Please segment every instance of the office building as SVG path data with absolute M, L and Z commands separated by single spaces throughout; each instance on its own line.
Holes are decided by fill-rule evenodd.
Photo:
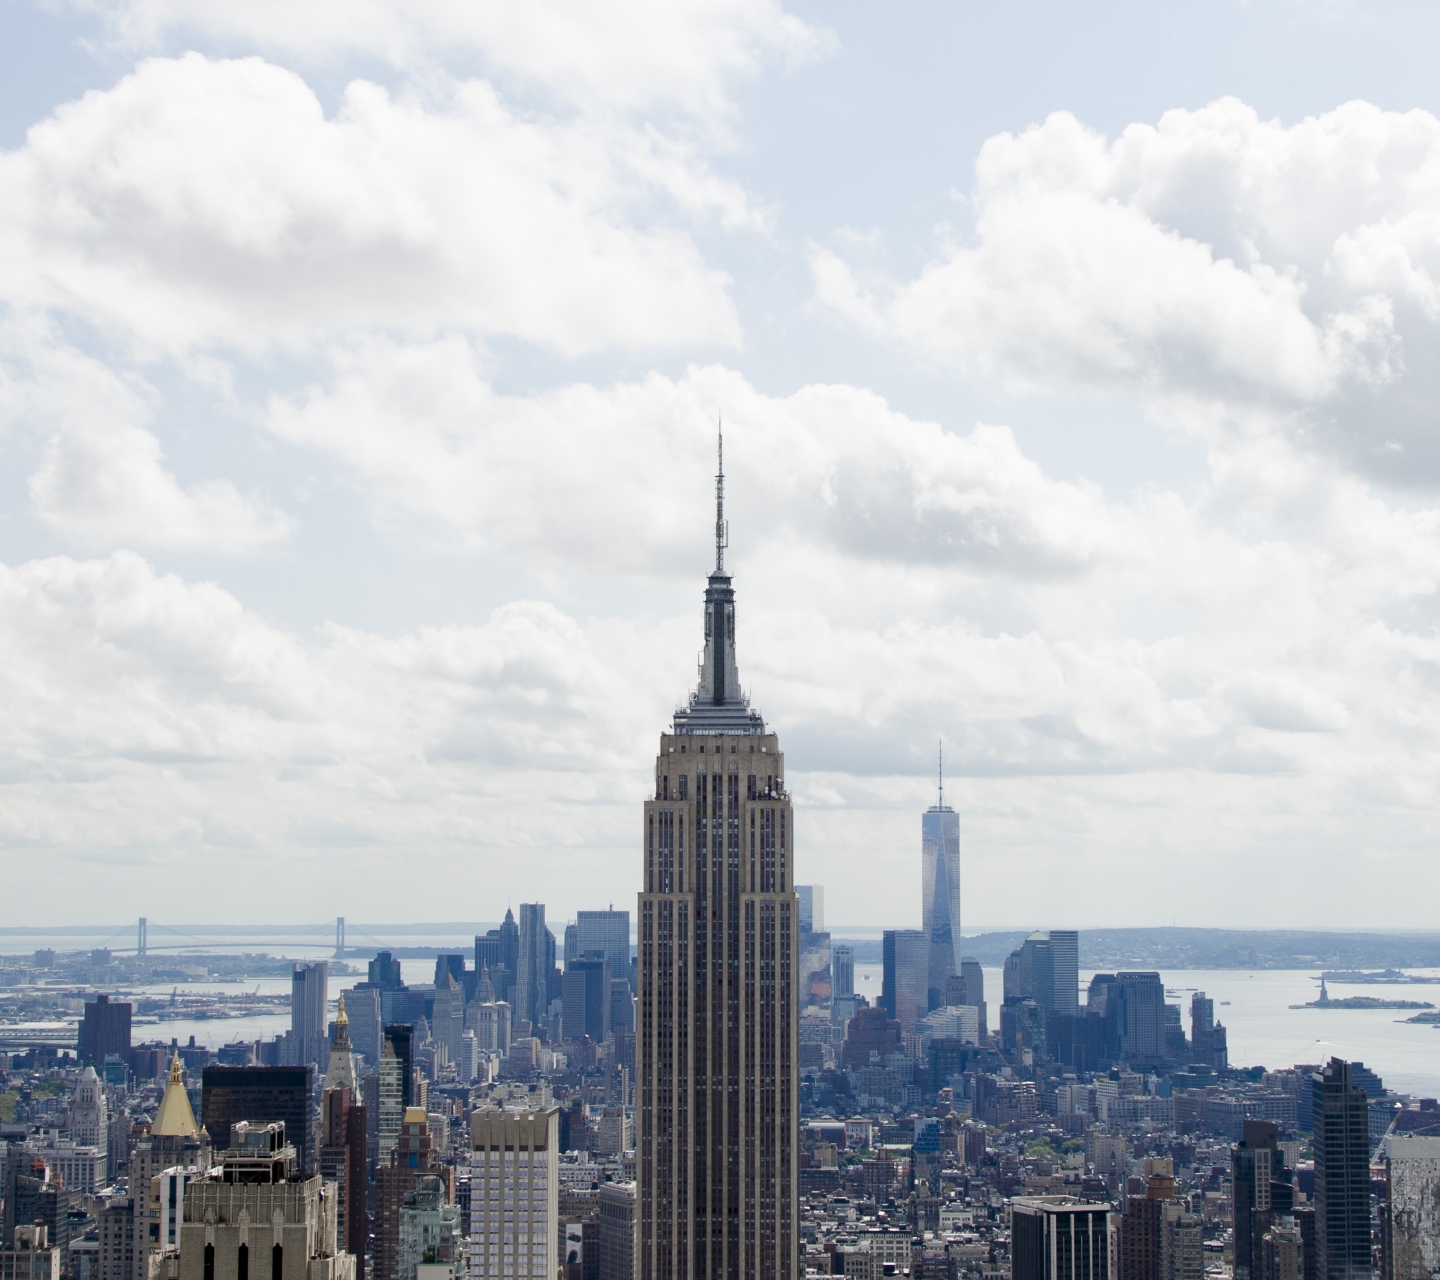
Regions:
M 925 1012 L 945 1004 L 947 978 L 960 972 L 960 890 L 960 843 L 958 814 L 944 803 L 942 758 L 937 803 L 922 814 L 922 928 L 927 941 L 927 972 Z
M 610 1007 L 609 1016 L 611 1033 L 633 1034 L 635 1028 L 634 1001 L 631 985 L 628 979 L 616 978 L 612 976 L 610 987 Z
M 390 951 L 378 951 L 375 958 L 368 963 L 368 984 L 382 990 L 397 990 L 404 986 L 401 963 Z
M 435 990 L 431 1022 L 431 1038 L 435 1043 L 444 1047 L 448 1062 L 458 1064 L 461 1054 L 461 1038 L 465 1029 L 465 996 L 463 987 L 449 966 L 439 969 Z
M 90 1196 L 109 1184 L 108 1145 L 96 1146 L 81 1146 L 65 1140 L 54 1140 L 33 1148 L 43 1159 L 54 1175 L 67 1190 L 81 1196 Z
M 438 1179 L 442 1184 L 443 1201 L 448 1204 L 454 1201 L 454 1170 L 438 1161 L 433 1145 L 427 1114 L 418 1106 L 405 1110 L 397 1139 L 386 1165 L 376 1167 L 373 1193 L 374 1215 L 373 1280 L 415 1280 L 401 1272 L 401 1219 L 406 1200 L 423 1176 Z
M 627 910 L 612 909 L 579 911 L 576 920 L 577 942 L 577 956 L 588 952 L 603 954 L 609 963 L 612 981 L 622 979 L 629 985 L 631 976 L 630 914 Z
M 741 691 L 737 665 L 735 592 L 724 566 L 723 470 L 717 477 L 716 564 L 705 593 L 705 644 L 697 688 L 660 739 L 652 798 L 643 805 L 643 889 L 639 898 L 638 1135 L 640 1280 L 668 1280 L 684 1276 L 784 1280 L 796 1275 L 798 1256 L 798 903 L 794 888 L 795 827 L 778 739 Z
M 1158 972 L 1148 971 L 1117 972 L 1106 999 L 1105 1010 L 1110 1047 L 1116 1056 L 1133 1065 L 1159 1062 L 1165 1058 L 1165 1004 L 1163 983 Z
M 471 1139 L 469 1273 L 472 1280 L 554 1280 L 559 1252 L 559 1109 L 547 1108 L 538 1111 L 478 1110 L 473 1114 Z
M 17 1143 L 4 1147 L 3 1226 L 0 1241 L 14 1241 L 16 1229 L 38 1223 L 47 1229 L 50 1245 L 59 1248 L 63 1257 L 67 1253 L 70 1240 L 69 1229 L 72 1198 L 68 1190 L 39 1153 Z
M 563 1038 L 568 1041 L 577 1041 L 587 1037 L 597 1044 L 602 1042 L 610 1032 L 611 976 L 609 960 L 602 952 L 586 952 L 569 963 L 562 980 L 562 1006 Z
M 1070 929 L 1033 932 L 1019 948 L 1007 958 L 1003 969 L 1005 1002 L 1033 1000 L 1043 1009 L 1047 1018 L 1078 1016 L 1078 932 Z
M 383 1031 L 383 1018 L 381 992 L 379 988 L 363 983 L 346 992 L 349 1036 L 354 1052 L 362 1056 L 368 1067 L 373 1070 L 379 1061 Z
M 605 1183 L 600 1186 L 598 1194 L 599 1240 L 599 1280 L 635 1280 L 636 1227 L 636 1187 L 634 1183 Z
M 181 1060 L 177 1052 L 171 1059 L 166 1086 L 148 1133 L 129 1151 L 130 1208 L 133 1215 L 133 1280 L 148 1280 L 151 1267 L 151 1254 L 161 1248 L 156 1205 L 149 1193 L 153 1180 L 167 1170 L 202 1172 L 210 1166 L 212 1157 L 211 1137 L 196 1121 L 186 1088 Z
M 329 1062 L 321 1093 L 318 1170 L 324 1181 L 335 1186 L 338 1205 L 337 1230 L 346 1251 L 356 1258 L 356 1280 L 364 1280 L 364 1259 L 368 1229 L 366 1206 L 367 1151 L 366 1113 L 362 1101 L 355 1056 L 348 1036 L 349 1022 L 345 996 L 342 992 L 329 1050 Z
M 256 1124 L 283 1123 L 289 1143 L 295 1147 L 300 1173 L 308 1177 L 313 1172 L 317 1158 L 312 1100 L 315 1090 L 316 1067 L 310 1065 L 243 1067 L 207 1066 L 202 1070 L 202 1122 L 217 1152 L 230 1147 L 232 1126 L 242 1120 Z
M 799 950 L 797 981 L 802 1005 L 828 1007 L 832 999 L 832 988 L 830 934 L 823 931 L 801 931 L 798 942 Z
M 70 1139 L 77 1147 L 107 1147 L 109 1120 L 104 1088 L 93 1066 L 87 1064 L 81 1072 L 77 1082 L 70 1109 Z
M 466 1029 L 474 1034 L 478 1052 L 488 1054 L 507 1054 L 512 1041 L 511 1006 L 502 1000 L 469 1005 L 466 1011 Z
M 98 1280 L 135 1280 L 137 1273 L 137 1248 L 143 1247 L 143 1240 L 137 1238 L 137 1226 L 143 1225 L 143 1219 L 136 1213 L 132 1199 L 127 1196 L 111 1198 L 97 1214 L 98 1256 Z
M 815 932 L 825 932 L 824 889 L 822 885 L 810 884 L 794 886 L 798 902 L 799 917 L 799 926 L 801 934 Z
M 1011 1280 L 1110 1280 L 1108 1205 L 1080 1203 L 1065 1197 L 1039 1198 L 1015 1197 L 1011 1202 Z
M 833 945 L 831 951 L 832 985 L 832 999 L 854 996 L 854 970 L 853 947 L 846 945 Z
M 295 963 L 292 970 L 291 1011 L 291 1034 L 295 1041 L 298 1065 L 313 1064 L 324 1065 L 328 1042 L 326 1031 L 328 1003 L 328 961 L 306 964 Z
M 123 1061 L 131 1051 L 131 1025 L 132 1005 L 124 1002 L 112 1002 L 107 994 L 101 993 L 85 1004 L 82 1023 L 78 1029 L 77 1052 L 80 1063 L 100 1069 L 110 1055 L 118 1055 Z
M 320 1176 L 304 1177 L 293 1147 L 284 1143 L 284 1126 L 235 1123 L 229 1130 L 234 1145 L 222 1153 L 220 1167 L 186 1187 L 178 1264 L 179 1280 L 354 1280 L 355 1258 L 340 1248 L 335 1200 L 324 1195 Z
M 1228 1048 L 1226 1027 L 1214 1020 L 1214 1001 L 1201 991 L 1197 991 L 1191 998 L 1191 1027 L 1190 1062 L 1222 1070 L 1228 1068 Z
M 903 1031 L 912 1031 L 919 1017 L 928 1012 L 929 945 L 927 935 L 921 930 L 887 930 L 882 933 L 882 991 L 880 1003 L 890 1017 L 899 1022 Z
M 396 1280 L 424 1280 L 428 1277 L 450 1276 L 462 1280 L 465 1274 L 465 1247 L 461 1229 L 461 1209 L 449 1195 L 447 1181 L 432 1174 L 421 1174 L 405 1193 L 399 1211 Z
M 1314 1188 L 1317 1280 L 1370 1280 L 1372 1272 L 1369 1166 L 1370 1147 L 1368 1103 L 1364 1089 L 1352 1081 L 1351 1064 L 1335 1057 L 1312 1077 L 1312 1146 L 1315 1164 Z
M 477 972 L 483 969 L 488 970 L 493 992 L 491 999 L 511 1002 L 519 957 L 519 929 L 512 912 L 508 907 L 504 922 L 497 928 L 475 937 L 475 963 Z
M 555 966 L 555 939 L 545 924 L 545 905 L 541 903 L 522 903 L 519 924 L 519 951 L 515 984 L 514 1015 L 517 1021 L 529 1023 L 533 1034 L 543 1037 L 547 1020 L 551 974 Z
M 1386 1169 L 1386 1200 L 1383 1221 L 1384 1280 L 1430 1280 L 1440 1272 L 1440 1136 L 1408 1136 L 1391 1134 L 1381 1148 Z
M 62 1257 L 60 1248 L 51 1244 L 47 1227 L 42 1223 L 19 1226 L 0 1248 L 0 1280 L 61 1280 L 62 1268 Z
M 1278 1144 L 1278 1131 L 1276 1123 L 1245 1118 L 1242 1129 L 1242 1141 L 1232 1149 L 1232 1183 L 1234 1255 L 1233 1280 L 1268 1280 L 1261 1257 L 1264 1238 L 1280 1217 L 1291 1215 L 1294 1206 L 1293 1172 L 1285 1167 L 1283 1156 Z

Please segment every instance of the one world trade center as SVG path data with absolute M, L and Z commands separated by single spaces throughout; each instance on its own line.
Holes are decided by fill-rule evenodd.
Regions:
M 946 1005 L 947 978 L 961 973 L 960 893 L 960 850 L 958 813 L 944 803 L 942 756 L 938 802 L 922 815 L 923 928 L 928 948 L 928 1005 L 932 1010 Z

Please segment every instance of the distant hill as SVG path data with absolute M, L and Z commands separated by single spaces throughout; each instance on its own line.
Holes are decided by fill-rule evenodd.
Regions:
M 1396 968 L 1440 967 L 1440 932 L 1406 934 L 1159 927 L 1080 930 L 1080 964 L 1083 969 L 1153 968 L 1158 969 L 1225 969 Z M 964 954 L 975 956 L 984 966 L 998 966 L 1029 935 L 1024 931 L 985 933 L 964 939 Z M 882 963 L 881 940 L 872 938 L 842 940 L 854 948 L 856 963 L 874 964 Z

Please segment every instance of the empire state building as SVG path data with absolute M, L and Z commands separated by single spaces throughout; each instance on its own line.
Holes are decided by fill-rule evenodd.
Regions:
M 724 567 L 723 456 L 717 480 L 716 563 L 705 593 L 705 649 L 696 689 L 660 739 L 653 796 L 644 806 L 644 886 L 638 900 L 639 1280 L 793 1280 L 797 1273 L 798 1024 L 795 991 L 798 906 L 793 884 L 794 824 L 778 740 L 741 693 L 736 658 L 734 589 Z

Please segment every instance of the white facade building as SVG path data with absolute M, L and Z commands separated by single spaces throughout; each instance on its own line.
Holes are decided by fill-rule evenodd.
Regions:
M 558 1108 L 533 1111 L 497 1110 L 478 1111 L 472 1116 L 471 1189 L 471 1233 L 467 1252 L 469 1280 L 553 1280 L 560 1258 L 558 1151 L 559 1141 Z

